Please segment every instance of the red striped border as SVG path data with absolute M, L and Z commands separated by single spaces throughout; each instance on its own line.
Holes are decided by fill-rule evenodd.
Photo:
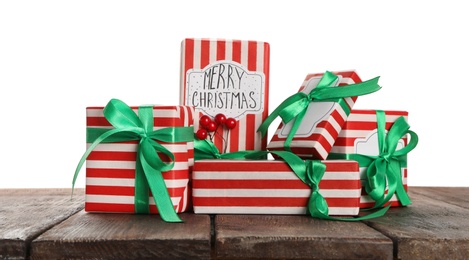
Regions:
M 310 187 L 298 179 L 288 179 L 291 174 L 291 169 L 285 162 L 279 161 L 253 161 L 221 160 L 199 160 L 194 164 L 192 194 L 196 194 L 198 190 L 224 190 L 228 191 L 232 189 L 241 190 L 249 195 L 249 190 L 261 190 L 265 189 L 274 190 L 297 190 L 310 191 Z M 241 196 L 243 197 L 231 196 L 193 196 L 194 211 L 199 207 L 213 207 L 213 213 L 217 213 L 219 208 L 240 207 L 306 207 L 309 196 L 301 197 L 281 197 L 275 196 L 269 197 Z M 356 175 L 349 179 L 323 178 L 319 184 L 320 192 L 326 190 L 342 190 L 361 191 L 361 185 L 358 172 L 358 165 L 357 161 L 337 160 L 332 161 L 322 161 L 326 166 L 326 175 L 333 177 L 335 172 L 349 172 Z M 330 208 L 355 208 L 358 214 L 360 195 L 358 192 L 356 197 L 343 197 L 339 198 L 331 197 L 325 197 Z M 232 173 L 233 179 L 208 179 L 198 175 L 210 172 L 221 174 L 228 174 Z M 274 179 L 267 174 L 258 174 L 262 172 L 268 172 L 285 173 L 287 179 Z M 238 172 L 243 172 L 252 173 L 254 177 L 251 179 L 240 179 L 236 178 Z

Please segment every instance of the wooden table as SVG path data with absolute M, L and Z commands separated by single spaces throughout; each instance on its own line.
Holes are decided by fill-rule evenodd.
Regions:
M 404 208 L 393 208 L 380 218 L 361 222 L 347 222 L 329 221 L 303 216 L 263 215 L 199 215 L 191 213 L 179 214 L 185 223 L 166 223 L 157 215 L 108 214 L 87 213 L 83 211 L 84 199 L 84 189 L 76 189 L 72 200 L 70 189 L 0 189 L 0 259 L 174 259 L 269 259 L 461 259 L 469 259 L 469 188 L 443 187 L 408 187 L 413 204 Z

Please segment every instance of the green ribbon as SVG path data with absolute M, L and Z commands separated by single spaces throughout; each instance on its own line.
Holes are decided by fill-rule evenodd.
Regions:
M 206 153 L 199 153 L 199 156 L 195 155 L 195 160 L 204 159 L 264 159 L 269 153 L 274 154 L 282 158 L 289 166 L 299 179 L 311 188 L 311 194 L 306 207 L 308 212 L 312 217 L 330 220 L 351 221 L 356 221 L 369 219 L 381 216 L 386 212 L 389 207 L 384 208 L 373 213 L 364 216 L 351 218 L 342 218 L 330 217 L 328 214 L 328 205 L 325 199 L 319 191 L 319 184 L 325 172 L 326 168 L 325 164 L 318 160 L 304 160 L 292 152 L 286 151 L 257 151 L 253 150 L 249 151 L 243 151 L 223 154 L 219 154 L 217 149 L 211 142 L 203 140 L 199 140 L 194 143 L 194 150 L 202 150 Z
M 370 80 L 359 83 L 339 87 L 335 87 L 339 77 L 332 73 L 333 72 L 326 71 L 315 88 L 310 91 L 310 93 L 298 92 L 284 100 L 261 124 L 257 131 L 261 133 L 264 137 L 270 125 L 279 115 L 282 119 L 282 122 L 285 124 L 295 119 L 291 129 L 285 141 L 284 146 L 285 150 L 291 151 L 290 144 L 302 121 L 311 102 L 337 102 L 348 114 L 350 110 L 343 98 L 363 95 L 375 92 L 382 88 L 378 84 L 379 77 L 376 77 Z
M 193 127 L 170 127 L 157 130 L 153 130 L 153 106 L 140 106 L 138 109 L 138 115 L 127 105 L 123 102 L 117 99 L 111 99 L 106 106 L 103 111 L 105 117 L 115 129 L 91 128 L 87 128 L 87 143 L 92 142 L 80 160 L 74 174 L 72 185 L 72 191 L 75 184 L 78 174 L 86 159 L 95 147 L 101 143 L 108 143 L 139 140 L 137 151 L 136 162 L 135 193 L 135 209 L 136 213 L 149 213 L 148 190 L 151 190 L 156 205 L 163 220 L 167 222 L 182 222 L 175 210 L 161 172 L 170 171 L 174 166 L 175 157 L 173 153 L 156 141 L 169 142 L 187 142 L 193 140 Z M 170 162 L 163 162 L 159 156 L 159 152 L 170 158 Z
M 387 134 L 385 129 L 386 119 L 384 111 L 376 110 L 379 154 L 375 156 L 360 154 L 339 154 L 333 153 L 329 154 L 328 159 L 344 159 L 355 160 L 359 163 L 360 167 L 368 167 L 366 173 L 367 180 L 365 184 L 365 190 L 375 202 L 373 209 L 380 207 L 387 203 L 395 193 L 403 206 L 410 205 L 411 201 L 402 183 L 401 167 L 405 167 L 407 163 L 407 154 L 417 146 L 418 140 L 417 134 L 409 129 L 410 127 L 403 116 L 399 117 L 393 124 Z M 397 146 L 401 138 L 408 134 L 412 138 L 404 148 L 397 150 Z M 388 191 L 386 196 L 386 187 Z
M 201 140 L 194 137 L 194 160 L 209 159 L 244 159 L 247 154 L 254 152 L 253 150 L 239 151 L 227 153 L 220 153 L 219 149 L 210 141 L 205 139 Z

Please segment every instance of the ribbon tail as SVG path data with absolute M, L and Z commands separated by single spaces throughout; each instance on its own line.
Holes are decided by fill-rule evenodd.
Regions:
M 94 141 L 88 148 L 82 156 L 77 166 L 73 177 L 72 184 L 72 197 L 73 195 L 74 188 L 79 172 L 80 172 L 83 165 L 86 161 L 86 160 L 89 155 L 97 145 L 107 138 L 119 132 L 121 132 L 122 131 L 118 129 L 114 129 L 106 132 L 105 132 Z
M 323 88 L 317 91 L 315 95 L 316 99 L 324 101 L 330 100 L 334 100 L 338 98 L 350 97 L 355 96 L 360 96 L 372 93 L 377 91 L 381 89 L 381 88 L 378 84 L 379 77 L 375 77 L 375 78 L 359 83 L 342 86 L 339 88 Z
M 262 137 L 264 137 L 267 132 L 268 128 L 273 121 L 279 116 L 282 110 L 289 106 L 293 103 L 298 101 L 302 99 L 307 95 L 301 92 L 297 92 L 283 101 L 270 115 L 266 118 L 258 128 L 257 131 L 261 133 Z
M 327 220 L 341 221 L 352 222 L 366 220 L 368 220 L 384 216 L 387 211 L 389 210 L 390 206 L 389 204 L 388 206 L 381 208 L 378 210 L 366 215 L 363 215 L 356 217 L 345 218 L 341 217 L 333 217 L 319 213 L 317 216 L 320 218 Z
M 304 110 L 300 112 L 294 120 L 291 130 L 290 130 L 284 143 L 284 149 L 290 152 L 292 152 L 291 149 L 291 143 L 302 121 L 306 113 L 306 110 Z
M 151 167 L 152 166 L 148 163 L 143 154 L 141 154 L 141 161 L 145 176 L 147 179 L 151 192 L 159 213 L 162 219 L 167 222 L 183 222 L 177 214 L 175 210 L 162 175 L 161 172 Z
M 135 187 L 134 202 L 135 212 L 138 214 L 150 214 L 149 201 L 149 188 L 148 184 L 141 161 L 140 156 L 136 156 L 136 160 L 135 181 Z M 141 154 L 140 147 L 138 153 Z
M 392 205 L 387 205 L 387 206 L 380 209 L 372 213 L 353 218 L 353 221 L 356 221 L 367 220 L 379 217 L 384 216 L 384 214 L 388 211 L 391 206 Z M 351 220 L 343 219 L 346 221 L 350 221 Z
M 397 160 L 392 162 L 390 166 L 391 168 L 391 172 L 393 172 L 395 176 L 396 180 L 395 179 L 396 184 L 395 193 L 398 199 L 403 206 L 406 206 L 412 204 L 412 203 L 404 187 L 402 180 L 402 176 L 401 169 L 399 161 L 398 162 Z
M 396 190 L 396 194 L 400 202 L 403 206 L 407 206 L 412 204 L 411 200 L 403 186 L 401 181 L 400 185 L 399 183 Z

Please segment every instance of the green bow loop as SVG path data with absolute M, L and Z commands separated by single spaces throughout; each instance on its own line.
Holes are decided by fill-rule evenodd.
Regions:
M 245 155 L 246 155 L 255 151 L 241 151 L 226 153 L 220 153 L 219 149 L 210 141 L 206 139 L 202 140 L 195 138 L 194 141 L 194 160 L 209 159 L 245 159 Z
M 395 193 L 403 206 L 410 205 L 411 201 L 403 186 L 401 172 L 401 161 L 406 154 L 416 147 L 418 142 L 418 138 L 415 133 L 409 130 L 410 126 L 402 116 L 395 121 L 386 135 L 385 130 L 385 115 L 384 111 L 377 111 L 378 143 L 380 152 L 378 156 L 374 158 L 374 162 L 368 168 L 366 173 L 368 180 L 365 186 L 367 192 L 375 201 L 375 207 L 381 207 L 391 199 Z M 397 147 L 399 140 L 407 134 L 411 134 L 411 140 L 408 145 L 399 151 L 397 151 Z M 386 185 L 388 190 L 386 196 Z
M 196 138 L 194 140 L 194 160 L 207 159 L 220 159 L 221 155 L 218 149 L 212 142 L 205 139 L 201 140 Z
M 336 84 L 339 77 L 330 72 L 326 71 L 323 76 L 318 83 L 316 87 L 311 90 L 309 94 L 302 92 L 298 92 L 293 95 L 291 99 L 284 102 L 284 106 L 280 105 L 281 109 L 279 109 L 279 115 L 284 123 L 287 123 L 304 111 L 308 108 L 309 104 L 314 101 L 322 101 L 330 98 L 331 91 L 332 89 L 332 93 L 336 93 L 333 88 Z M 324 98 L 324 96 L 330 96 L 328 98 Z M 327 94 L 329 90 L 329 95 Z
M 316 217 L 328 216 L 328 205 L 324 197 L 320 194 L 319 189 L 319 183 L 323 177 L 326 170 L 326 166 L 322 162 L 315 160 L 309 160 L 305 162 L 306 170 L 306 184 L 311 187 L 312 192 L 309 200 L 307 209 L 311 216 Z
M 117 129 L 121 129 L 125 128 L 132 127 L 143 129 L 143 124 L 139 117 L 135 113 L 129 106 L 120 100 L 116 99 L 111 99 L 103 110 L 103 113 L 109 123 Z
M 122 101 L 115 99 L 111 99 L 106 106 L 103 111 L 104 116 L 115 129 L 91 128 L 87 128 L 87 142 L 91 144 L 86 151 L 80 160 L 74 174 L 72 185 L 73 190 L 78 174 L 86 159 L 96 146 L 102 143 L 110 143 L 139 140 L 137 149 L 135 183 L 135 205 L 136 213 L 149 213 L 149 208 L 148 197 L 149 193 L 148 189 L 151 191 L 159 212 L 163 220 L 170 222 L 182 222 L 175 210 L 161 172 L 169 171 L 174 167 L 175 159 L 174 154 L 156 141 L 167 142 L 186 142 L 193 141 L 193 127 L 170 127 L 153 130 L 154 125 L 153 106 L 140 106 L 138 109 L 139 116 L 127 105 Z M 170 161 L 166 162 L 159 157 L 163 153 Z
M 306 160 L 305 163 L 306 175 L 306 179 L 305 183 L 311 187 L 312 191 L 308 204 L 307 210 L 312 217 L 328 220 L 345 221 L 349 221 L 347 222 L 366 220 L 383 216 L 391 205 L 389 205 L 371 213 L 366 215 L 363 215 L 351 218 L 335 217 L 329 216 L 328 205 L 326 200 L 319 191 L 319 183 L 322 179 L 326 170 L 326 165 L 320 161 L 316 160 Z
M 311 102 L 337 102 L 342 103 L 343 98 L 363 95 L 375 92 L 382 88 L 378 84 L 379 77 L 376 77 L 370 80 L 354 84 L 339 87 L 335 87 L 339 77 L 332 73 L 333 72 L 326 71 L 315 88 L 314 88 L 307 94 L 303 92 L 298 92 L 287 98 L 264 120 L 257 130 L 263 137 L 267 132 L 268 128 L 273 121 L 279 116 L 282 118 L 282 122 L 286 124 L 292 120 L 295 119 L 294 123 L 286 139 L 284 146 L 287 151 L 291 151 L 290 144 L 304 117 Z M 343 108 L 344 104 L 340 104 Z
M 402 116 L 397 119 L 386 134 L 385 126 L 386 120 L 384 111 L 376 110 L 377 124 L 378 146 L 379 154 L 375 156 L 359 154 L 330 154 L 328 159 L 348 159 L 358 161 L 360 166 L 367 167 L 366 175 L 367 179 L 365 183 L 365 189 L 367 193 L 375 202 L 373 209 L 378 208 L 389 202 L 395 193 L 403 206 L 410 205 L 411 201 L 403 186 L 402 179 L 401 168 L 407 165 L 407 154 L 417 146 L 418 142 L 418 137 L 416 133 L 410 130 L 410 126 Z M 406 146 L 397 150 L 398 141 L 406 135 L 410 135 L 410 140 Z M 386 189 L 388 190 L 386 195 Z
M 175 159 L 174 154 L 162 145 L 155 141 L 147 137 L 143 137 L 139 143 L 139 147 L 141 148 L 140 153 L 143 154 L 152 168 L 159 169 L 162 173 L 170 170 L 174 167 Z M 164 154 L 169 158 L 169 162 L 163 161 L 160 156 L 156 155 L 155 157 L 155 152 Z
M 384 200 L 384 196 L 386 188 L 388 172 L 387 169 L 388 165 L 386 160 L 382 158 L 378 157 L 369 165 L 366 173 L 367 177 L 367 182 L 365 186 L 365 189 L 368 195 L 373 198 L 376 202 L 379 206 Z M 391 189 L 396 185 L 392 185 Z M 391 172 L 390 175 L 394 175 Z
M 319 183 L 325 174 L 326 168 L 325 164 L 318 160 L 304 160 L 292 152 L 286 151 L 255 151 L 245 155 L 245 158 L 250 159 L 254 159 L 261 158 L 269 153 L 274 154 L 282 158 L 289 166 L 295 174 L 300 180 L 311 188 L 311 194 L 308 203 L 307 210 L 313 218 L 314 217 L 324 218 L 324 216 L 328 216 L 328 206 L 326 201 L 319 191 Z

